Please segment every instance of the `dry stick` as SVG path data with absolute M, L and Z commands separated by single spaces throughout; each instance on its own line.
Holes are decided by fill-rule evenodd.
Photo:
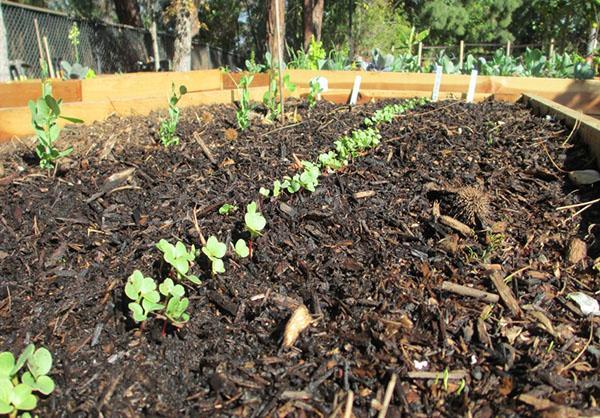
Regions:
M 194 227 L 199 237 L 201 243 L 204 247 L 206 245 L 206 241 L 202 233 L 198 223 L 197 216 L 198 207 L 196 206 L 193 211 L 193 217 Z
M 522 268 L 515 271 L 504 278 L 504 282 L 507 283 L 515 276 L 520 273 L 526 270 L 531 268 L 531 266 L 526 266 Z
M 279 0 L 275 0 L 275 13 L 277 41 L 278 57 L 279 88 L 280 92 L 280 107 L 281 115 L 280 115 L 282 125 L 285 121 L 284 106 L 284 94 L 283 89 L 284 85 L 283 78 L 283 52 L 282 50 L 283 44 L 281 36 L 280 20 L 279 9 Z
M 504 303 L 515 316 L 520 316 L 522 312 L 518 302 L 512 292 L 512 291 L 504 281 L 501 273 L 493 272 L 490 277 L 500 296 Z
M 39 60 L 41 68 L 43 69 L 43 62 L 45 61 L 41 38 L 37 18 L 34 18 L 34 26 L 36 34 L 37 46 L 38 46 Z
M 546 146 L 543 142 L 540 142 L 540 143 L 543 147 L 545 152 L 553 166 L 560 172 L 565 173 L 567 173 L 567 171 L 561 169 L 555 162 L 549 153 Z
M 568 218 L 563 221 L 562 223 L 563 227 L 566 223 L 567 222 L 588 209 L 593 206 L 593 204 L 589 204 L 576 212 Z
M 593 200 L 576 204 L 569 205 L 556 208 L 556 210 L 562 210 L 580 207 L 594 204 L 600 202 L 600 198 Z
M 566 145 L 574 134 L 579 128 L 581 124 L 581 120 L 582 119 L 578 118 L 575 123 L 570 133 L 563 143 L 560 145 L 563 147 Z M 580 113 L 583 114 L 583 112 Z
M 218 164 L 211 152 L 203 140 L 201 136 L 198 132 L 194 132 L 193 136 L 196 141 L 200 146 L 203 152 L 212 165 L 216 166 L 217 168 Z
M 352 414 L 352 409 L 353 405 L 354 395 L 352 390 L 350 390 L 347 395 L 345 407 L 344 418 L 351 418 Z
M 407 377 L 414 379 L 441 379 L 443 376 L 443 372 L 421 371 L 411 371 L 407 373 Z M 467 377 L 467 372 L 464 370 L 458 370 L 454 371 L 450 371 L 447 376 L 449 380 L 458 380 Z
M 588 348 L 593 338 L 593 322 L 590 322 L 590 335 L 586 343 L 582 349 L 574 359 L 567 365 L 560 369 L 559 374 L 561 374 L 565 371 L 571 368 L 581 357 Z
M 54 68 L 53 67 L 51 59 L 50 51 L 48 46 L 47 37 L 45 36 L 44 35 L 43 40 L 46 52 L 48 64 L 49 72 L 51 78 L 55 78 Z
M 454 293 L 464 296 L 475 297 L 473 298 L 479 299 L 488 303 L 497 303 L 499 299 L 498 295 L 461 285 L 446 281 L 442 282 L 442 290 L 448 291 Z
M 396 385 L 397 378 L 397 374 L 393 373 L 391 377 L 385 392 L 382 408 L 378 414 L 378 418 L 386 418 L 388 408 L 393 394 L 394 389 Z

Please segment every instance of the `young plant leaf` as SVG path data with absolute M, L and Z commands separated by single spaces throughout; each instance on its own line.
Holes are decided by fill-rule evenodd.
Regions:
M 235 252 L 239 257 L 244 258 L 248 257 L 249 255 L 249 249 L 246 243 L 243 239 L 239 239 L 236 243 L 234 248 Z

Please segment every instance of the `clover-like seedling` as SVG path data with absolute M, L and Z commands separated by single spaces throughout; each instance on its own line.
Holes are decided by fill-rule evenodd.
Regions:
M 257 211 L 257 204 L 253 201 L 247 205 L 247 211 L 244 218 L 246 230 L 250 233 L 252 238 L 260 236 L 262 231 L 266 225 L 266 221 L 260 212 Z
M 190 263 L 196 258 L 196 251 L 193 244 L 188 252 L 183 242 L 179 241 L 174 245 L 163 239 L 162 238 L 156 246 L 156 247 L 163 252 L 164 260 L 168 263 L 175 269 L 178 278 L 184 278 L 189 280 L 195 284 L 200 284 L 201 282 L 197 276 L 189 274 Z
M 164 308 L 164 305 L 160 304 L 160 293 L 156 290 L 157 286 L 153 279 L 149 277 L 145 277 L 139 270 L 135 270 L 129 278 L 125 288 L 125 294 L 133 301 L 128 304 L 129 309 L 131 310 L 134 321 L 139 322 L 143 322 L 148 318 L 148 314 L 154 311 L 158 311 Z
M 184 287 L 178 284 L 176 286 L 173 281 L 168 277 L 159 287 L 159 292 L 167 298 L 166 307 L 164 314 L 175 326 L 180 327 L 189 320 L 189 314 L 185 312 L 189 304 L 189 299 L 184 297 L 185 293 Z
M 228 215 L 238 210 L 238 207 L 234 205 L 227 203 L 225 203 L 219 208 L 218 213 L 222 215 Z
M 243 239 L 238 239 L 234 247 L 234 250 L 237 256 L 241 258 L 245 258 L 249 256 L 250 251 L 246 243 Z
M 211 262 L 211 271 L 213 276 L 218 273 L 225 273 L 224 263 L 222 259 L 227 251 L 227 247 L 225 243 L 220 243 L 215 236 L 210 236 L 205 244 L 202 248 L 202 252 L 208 257 Z
M 37 407 L 37 398 L 32 392 L 38 392 L 47 395 L 54 391 L 55 385 L 52 379 L 47 375 L 52 367 L 52 355 L 47 349 L 42 347 L 36 350 L 34 344 L 29 344 L 16 361 L 12 353 L 8 352 L 0 352 L 0 414 L 7 414 L 11 417 L 15 417 L 19 411 L 31 411 Z M 28 369 L 19 378 L 18 373 L 26 363 Z M 27 413 L 21 416 L 28 416 Z

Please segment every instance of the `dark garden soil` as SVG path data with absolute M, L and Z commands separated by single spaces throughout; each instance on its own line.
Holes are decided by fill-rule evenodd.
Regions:
M 351 390 L 355 417 L 375 416 L 384 405 L 386 388 L 392 394 L 386 416 L 562 417 L 600 412 L 599 320 L 586 318 L 566 295 L 574 291 L 597 292 L 599 279 L 591 266 L 600 249 L 595 240 L 597 211 L 594 207 L 570 219 L 579 208 L 559 211 L 555 208 L 598 197 L 598 187 L 575 188 L 562 171 L 593 167 L 591 156 L 581 145 L 561 145 L 570 133 L 561 124 L 535 116 L 523 106 L 493 102 L 471 105 L 455 102 L 425 105 L 381 127 L 382 145 L 335 174 L 325 175 L 315 193 L 302 192 L 275 200 L 261 198 L 257 190 L 294 171 L 295 159 L 314 159 L 381 105 L 344 108 L 323 103 L 309 116 L 300 105 L 297 123 L 283 128 L 254 121 L 254 127 L 234 138 L 235 108 L 222 106 L 184 110 L 179 128 L 182 144 L 166 150 L 156 143 L 157 116 L 111 120 L 64 131 L 64 140 L 76 144 L 76 151 L 53 179 L 40 171 L 31 155 L 12 151 L 3 155 L 0 179 L 0 351 L 20 352 L 29 341 L 48 347 L 54 356 L 55 392 L 39 403 L 39 416 L 343 416 Z M 162 238 L 200 246 L 199 232 L 229 241 L 240 236 L 245 204 L 257 199 L 268 222 L 264 235 L 254 242 L 254 259 L 227 259 L 226 273 L 211 279 L 202 255 L 192 269 L 204 284 L 189 288 L 191 321 L 179 331 L 171 328 L 162 336 L 163 321 L 151 318 L 142 330 L 129 317 L 123 285 L 135 268 L 159 280 L 166 272 L 155 244 Z M 283 327 L 300 303 L 307 306 L 314 320 L 291 349 L 282 348 Z M 494 304 L 445 290 L 448 281 L 503 296 Z M 107 177 L 132 167 L 135 171 L 126 183 L 104 188 Z M 587 243 L 587 256 L 566 253 L 575 237 Z M 237 204 L 241 210 L 227 217 L 216 211 L 225 202 Z M 475 235 L 448 226 L 448 216 L 475 230 Z M 200 136 L 211 150 L 216 164 L 211 163 L 195 140 Z

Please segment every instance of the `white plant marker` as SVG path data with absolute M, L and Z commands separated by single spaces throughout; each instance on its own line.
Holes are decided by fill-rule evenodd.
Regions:
M 432 95 L 431 101 L 435 102 L 438 100 L 441 83 L 442 73 L 442 68 L 440 65 L 436 65 L 436 68 L 435 77 Z
M 469 103 L 473 102 L 476 88 L 476 83 L 478 72 L 477 70 L 472 70 L 469 85 L 468 91 L 466 99 L 466 102 Z
M 356 76 L 353 87 L 350 100 L 350 105 L 356 105 L 357 100 L 361 82 L 362 78 L 361 76 Z

